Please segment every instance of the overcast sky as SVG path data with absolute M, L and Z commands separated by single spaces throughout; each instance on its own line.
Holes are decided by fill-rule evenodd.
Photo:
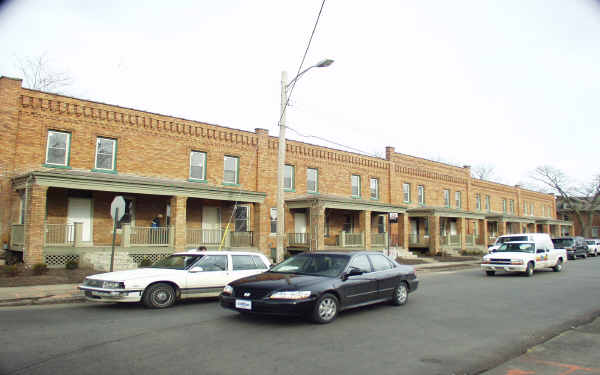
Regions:
M 510 185 L 525 181 L 535 166 L 550 165 L 583 182 L 600 171 L 600 0 L 409 0 L 381 1 L 327 0 L 306 61 L 306 67 L 328 57 L 336 61 L 329 68 L 313 69 L 298 81 L 287 113 L 288 125 L 297 132 L 330 140 L 336 144 L 288 131 L 287 138 L 344 149 L 339 143 L 367 154 L 385 155 L 385 146 L 394 146 L 397 152 L 464 165 L 492 165 L 499 180 Z M 45 54 L 52 69 L 68 72 L 75 82 L 63 92 L 72 96 L 251 131 L 264 127 L 275 137 L 278 133 L 281 70 L 286 70 L 291 79 L 296 73 L 321 4 L 321 0 L 134 1 L 108 0 L 17 0 L 0 5 L 0 75 L 20 78 L 16 60 Z

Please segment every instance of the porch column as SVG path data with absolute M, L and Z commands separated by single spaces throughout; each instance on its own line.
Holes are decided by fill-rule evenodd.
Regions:
M 498 237 L 502 235 L 506 234 L 507 225 L 506 221 L 500 220 L 502 221 L 498 221 L 498 233 L 497 235 Z
M 397 226 L 399 226 L 398 230 L 400 238 L 399 239 L 399 246 L 407 250 L 409 249 L 409 235 L 410 225 L 409 218 L 407 213 L 402 213 L 404 214 L 399 215 L 398 222 Z
M 460 233 L 460 242 L 461 240 L 460 249 L 465 251 L 466 247 L 466 231 L 467 221 L 464 217 L 460 217 L 459 219 L 458 217 L 458 222 Z
M 429 247 L 429 255 L 435 255 L 440 249 L 440 216 L 430 216 L 429 219 L 430 240 Z
M 363 244 L 365 249 L 368 250 L 371 248 L 371 211 L 364 210 L 360 212 L 359 219 L 359 227 L 361 228 L 363 235 Z
M 172 243 L 173 245 L 174 251 L 184 251 L 186 244 L 186 215 L 187 197 L 181 196 L 172 196 L 170 202 L 172 223 L 173 229 L 172 231 L 173 235 Z
M 48 187 L 37 185 L 29 185 L 26 189 L 26 199 L 23 254 L 25 264 L 32 265 L 38 263 L 44 263 L 43 255 L 43 251 L 45 232 L 45 220 L 47 196 Z
M 324 250 L 325 216 L 325 208 L 321 205 L 316 205 L 310 208 L 310 241 L 310 250 L 313 251 Z
M 487 219 L 482 219 L 484 220 L 479 220 L 478 225 L 480 225 L 481 230 L 480 231 L 480 243 L 484 245 L 483 246 L 487 248 L 488 246 L 488 242 L 489 238 L 488 233 L 488 224 Z
M 254 227 L 253 236 L 253 246 L 257 247 L 259 251 L 266 255 L 270 256 L 269 247 L 267 242 L 268 238 L 268 233 L 270 233 L 270 212 L 266 206 L 266 205 L 258 203 L 254 203 L 254 222 L 253 229 Z
M 542 229 L 543 227 L 543 233 L 546 233 L 550 235 L 551 234 L 550 225 L 551 224 L 543 224 Z

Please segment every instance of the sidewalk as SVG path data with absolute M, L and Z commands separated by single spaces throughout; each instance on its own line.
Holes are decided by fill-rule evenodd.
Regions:
M 44 285 L 16 287 L 6 287 L 0 288 L 0 307 L 11 306 L 36 305 L 62 303 L 81 302 L 85 300 L 83 292 L 77 289 L 77 284 L 58 284 L 54 285 Z M 479 261 L 465 261 L 463 262 L 446 262 L 430 263 L 413 265 L 418 272 L 436 272 L 471 267 L 479 263 Z

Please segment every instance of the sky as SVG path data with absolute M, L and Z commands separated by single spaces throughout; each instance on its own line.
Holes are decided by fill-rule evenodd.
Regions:
M 395 147 L 396 152 L 459 165 L 492 166 L 496 181 L 511 185 L 527 182 L 534 168 L 545 164 L 559 169 L 576 181 L 585 182 L 600 173 L 600 0 L 369 0 L 326 0 L 303 68 L 329 57 L 335 61 L 330 67 L 312 69 L 297 81 L 287 111 L 287 138 L 384 158 L 386 145 Z M 66 72 L 74 83 L 62 91 L 65 95 L 244 130 L 267 129 L 272 136 L 278 136 L 282 70 L 287 72 L 289 80 L 296 75 L 323 0 L 131 1 L 109 0 L 0 0 L 0 75 L 20 78 L 19 61 L 44 55 L 51 70 Z

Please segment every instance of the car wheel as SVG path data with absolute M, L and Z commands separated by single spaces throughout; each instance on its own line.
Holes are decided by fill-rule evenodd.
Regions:
M 393 305 L 398 306 L 406 304 L 408 296 L 408 288 L 405 282 L 401 282 L 394 290 L 392 302 Z
M 525 274 L 528 278 L 529 277 L 533 276 L 534 272 L 534 266 L 532 262 L 528 263 L 527 268 L 525 272 Z
M 585 259 L 587 258 L 587 250 L 583 255 L 582 257 Z
M 559 260 L 558 258 L 556 265 L 553 267 L 553 271 L 556 272 L 560 272 L 562 270 L 563 266 L 563 261 L 561 257 Z
M 489 270 L 487 270 L 486 273 L 487 276 L 493 276 L 495 275 L 495 271 Z
M 152 285 L 145 290 L 143 297 L 143 302 L 146 307 L 151 308 L 157 309 L 170 307 L 174 304 L 176 297 L 173 287 L 165 283 L 158 283 Z
M 336 318 L 338 311 L 339 303 L 337 298 L 332 294 L 326 293 L 318 299 L 315 305 L 312 315 L 312 320 L 317 323 L 323 324 L 332 322 Z

